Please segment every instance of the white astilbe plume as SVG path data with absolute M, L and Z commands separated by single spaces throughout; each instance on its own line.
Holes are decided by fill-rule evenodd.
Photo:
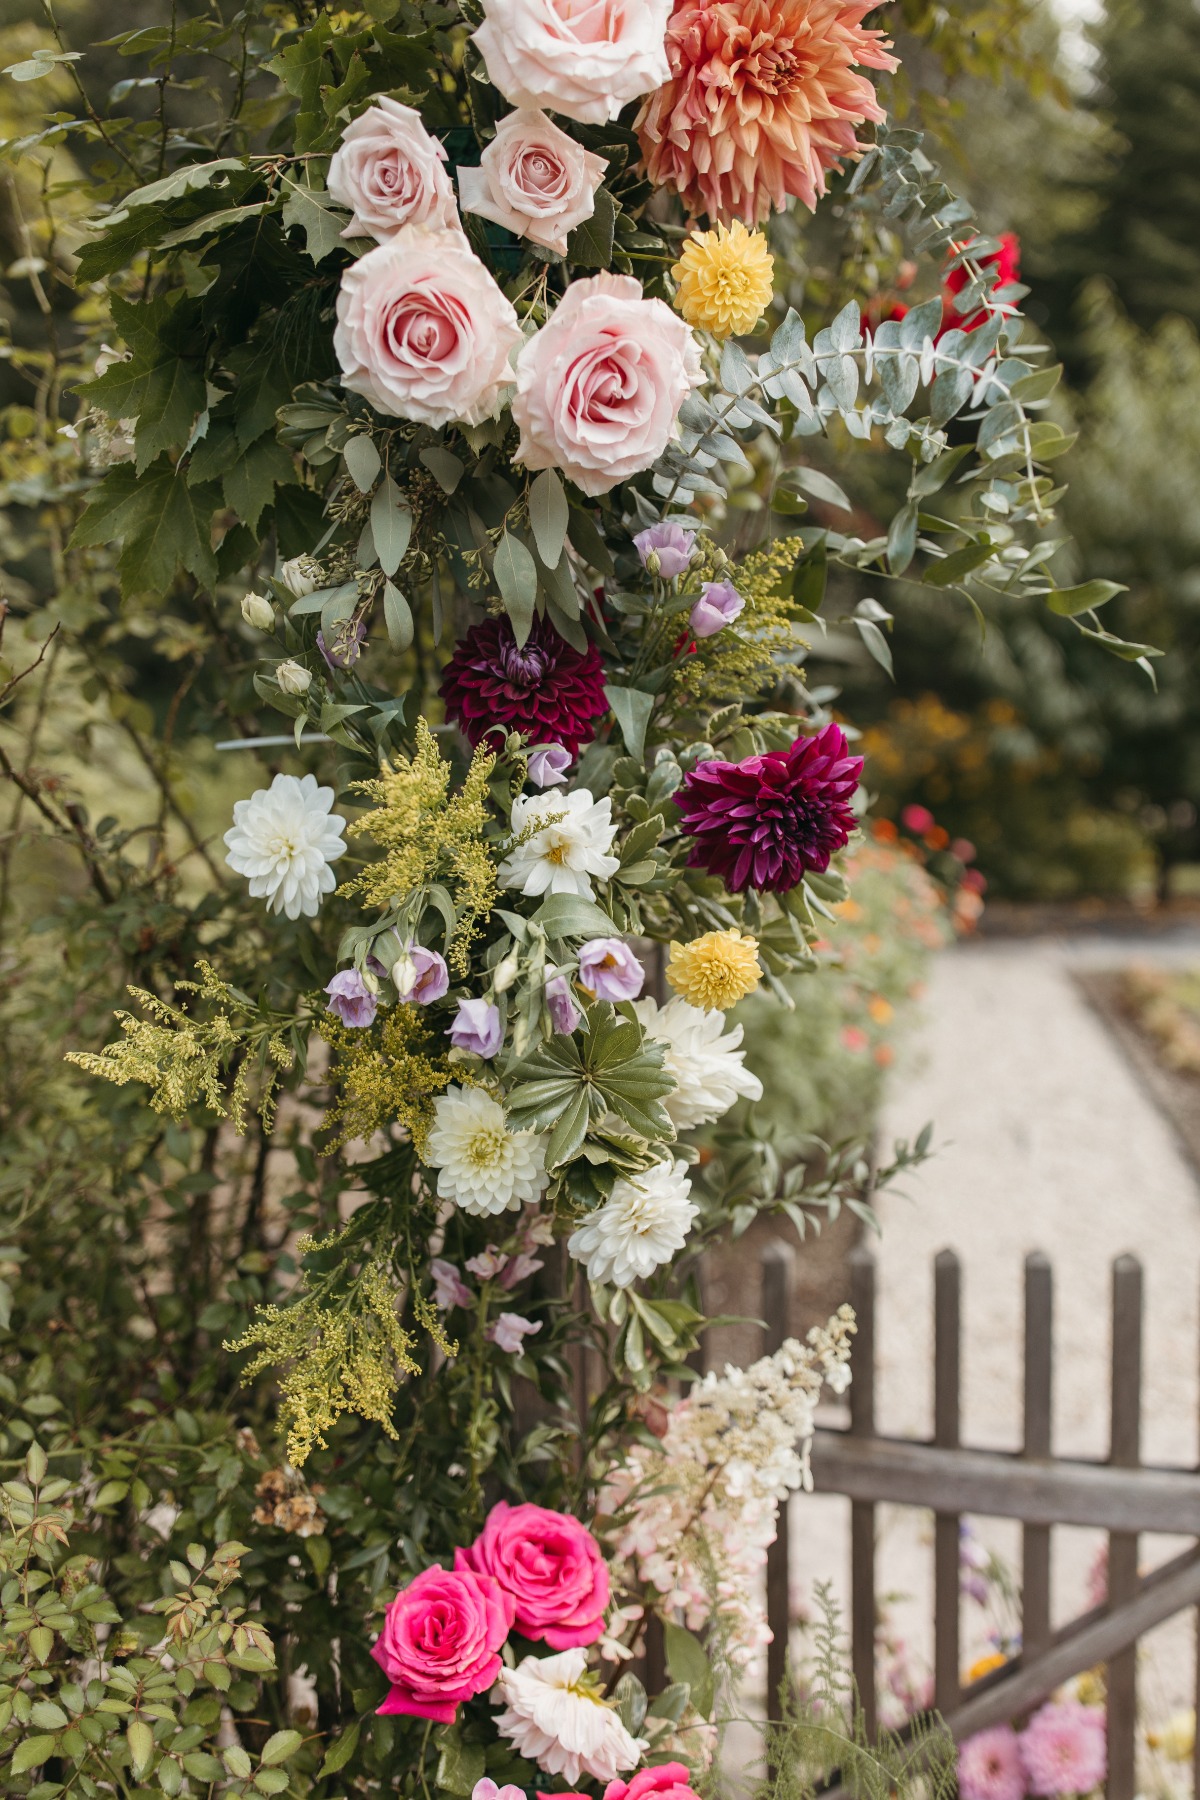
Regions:
M 776 1535 L 779 1506 L 790 1491 L 812 1488 L 808 1462 L 816 1408 L 823 1384 L 839 1395 L 850 1383 L 850 1338 L 855 1329 L 853 1310 L 844 1305 L 825 1327 L 813 1327 L 804 1345 L 794 1339 L 747 1369 L 710 1373 L 671 1409 L 658 1449 L 635 1445 L 607 1477 L 599 1502 L 600 1513 L 616 1519 L 610 1538 L 617 1587 L 653 1586 L 668 1614 L 680 1610 L 693 1631 L 715 1620 L 730 1663 L 741 1668 L 771 1636 L 758 1592 L 757 1574 Z

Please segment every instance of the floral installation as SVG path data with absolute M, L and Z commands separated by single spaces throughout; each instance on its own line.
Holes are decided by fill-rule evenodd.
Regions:
M 126 343 L 81 388 L 88 415 L 109 419 L 73 545 L 112 552 L 131 596 L 168 588 L 221 621 L 229 646 L 227 770 L 241 783 L 221 863 L 208 856 L 201 978 L 139 987 L 116 1042 L 75 1061 L 225 1146 L 279 1123 L 297 1195 L 296 1223 L 268 1283 L 253 1249 L 240 1262 L 226 1343 L 247 1386 L 273 1378 L 294 1494 L 320 1495 L 321 1531 L 270 1515 L 310 1559 L 281 1577 L 317 1696 L 323 1748 L 311 1771 L 351 1792 L 500 1799 L 579 1789 L 591 1800 L 693 1800 L 736 1677 L 766 1639 L 756 1582 L 786 1496 L 804 1488 L 816 1403 L 849 1381 L 850 1311 L 750 1368 L 695 1378 L 702 1342 L 698 1261 L 761 1215 L 802 1224 L 860 1194 L 857 1156 L 820 1181 L 798 1154 L 750 1191 L 758 1009 L 793 1006 L 804 976 L 835 953 L 849 867 L 872 846 L 860 734 L 805 677 L 806 652 L 840 602 L 828 574 L 1044 597 L 1112 647 L 1092 607 L 1062 599 L 1047 568 L 1057 426 L 1039 415 L 1053 387 L 968 215 L 885 111 L 891 45 L 859 0 L 400 0 L 360 13 L 267 19 L 246 39 L 259 123 L 208 147 L 171 135 L 152 179 L 108 190 L 79 262 Z M 794 200 L 811 210 L 836 180 L 850 209 L 890 208 L 960 274 L 950 329 L 939 298 L 868 330 L 856 300 L 807 319 L 778 301 L 767 222 Z M 825 522 L 852 507 L 826 466 L 856 444 L 901 461 L 906 499 L 888 529 L 870 540 Z M 728 497 L 737 482 L 762 485 L 762 532 L 739 543 Z M 886 660 L 888 613 L 864 599 L 847 618 L 871 654 Z M 135 1733 L 138 1772 L 171 1794 L 179 1765 Z M 264 1137 L 257 1178 L 264 1207 L 285 1182 Z M 953 476 L 955 521 L 924 523 Z

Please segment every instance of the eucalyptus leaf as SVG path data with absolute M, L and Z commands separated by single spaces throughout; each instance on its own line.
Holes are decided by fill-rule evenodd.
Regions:
M 406 651 L 413 643 L 415 627 L 411 608 L 405 596 L 389 578 L 384 584 L 384 606 L 385 624 L 390 642 L 399 651 Z
M 548 469 L 540 473 L 531 486 L 528 503 L 530 524 L 539 557 L 548 570 L 559 566 L 565 542 L 569 518 L 569 507 L 562 481 L 554 470 Z
M 370 520 L 375 549 L 385 576 L 393 576 L 400 566 L 408 549 L 412 530 L 412 515 L 402 495 L 388 474 L 384 478 L 373 499 L 370 511 Z
M 505 530 L 497 546 L 492 569 L 519 648 L 525 644 L 531 632 L 537 593 L 537 569 L 532 554 L 514 533 Z

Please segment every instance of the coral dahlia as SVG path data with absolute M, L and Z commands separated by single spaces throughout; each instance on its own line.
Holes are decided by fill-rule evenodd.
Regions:
M 560 744 L 573 756 L 594 737 L 594 721 L 608 712 L 602 660 L 593 644 L 582 654 L 561 638 L 546 619 L 537 617 L 525 645 L 518 647 L 508 618 L 489 618 L 469 629 L 446 666 L 441 691 L 448 718 L 459 724 L 473 746 L 493 731 L 520 730 L 531 744 Z
M 691 210 L 725 222 L 735 218 L 757 225 L 794 195 L 812 210 L 826 187 L 826 174 L 843 159 L 857 155 L 856 127 L 885 117 L 865 68 L 890 71 L 898 67 L 883 33 L 861 25 L 879 0 L 676 0 L 666 40 L 672 78 L 645 101 L 635 124 L 651 181 L 678 191 Z
M 858 784 L 864 759 L 850 756 L 844 732 L 833 722 L 814 737 L 799 737 L 788 750 L 768 752 L 736 763 L 714 760 L 700 762 L 687 776 L 679 797 L 682 830 L 695 839 L 688 863 L 721 878 L 730 892 L 758 891 L 785 892 L 796 886 L 807 871 L 825 871 L 834 852 L 844 847 L 856 823 L 849 802 Z

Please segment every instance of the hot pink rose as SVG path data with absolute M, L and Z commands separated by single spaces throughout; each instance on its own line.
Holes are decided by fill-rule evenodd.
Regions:
M 479 167 L 459 167 L 458 182 L 463 210 L 490 219 L 521 237 L 561 253 L 566 251 L 568 233 L 595 212 L 594 193 L 603 181 L 607 163 L 562 132 L 542 111 L 522 109 L 503 117 Z
M 457 1705 L 492 1687 L 502 1666 L 498 1653 L 512 1626 L 514 1602 L 487 1573 L 461 1569 L 447 1571 L 435 1564 L 416 1577 L 389 1606 L 381 1635 L 370 1652 L 392 1683 L 391 1691 L 376 1712 L 424 1717 L 446 1725 L 454 1721 Z
M 496 411 L 501 390 L 512 378 L 508 356 L 522 338 L 514 309 L 460 232 L 410 225 L 360 259 L 344 272 L 338 299 L 334 344 L 345 386 L 365 396 L 382 413 L 435 426 L 455 422 L 478 423 Z
M 627 1782 L 619 1779 L 608 1783 L 602 1800 L 649 1800 L 649 1796 L 659 1796 L 663 1800 L 699 1800 L 690 1784 L 690 1771 L 685 1765 L 676 1762 L 642 1769 Z
M 351 209 L 354 216 L 342 235 L 348 237 L 368 235 L 385 242 L 406 224 L 430 224 L 452 229 L 458 224 L 453 187 L 445 167 L 446 151 L 426 129 L 417 111 L 383 95 L 347 127 L 330 164 L 326 185 L 332 198 Z
M 456 1551 L 456 1567 L 491 1575 L 514 1602 L 514 1628 L 529 1639 L 544 1640 L 555 1652 L 589 1645 L 602 1635 L 604 1614 L 609 1600 L 609 1572 L 595 1541 L 585 1527 L 573 1517 L 528 1503 L 513 1507 L 501 1501 L 490 1512 L 480 1536 L 469 1549 Z
M 547 108 L 584 123 L 603 123 L 617 116 L 626 104 L 668 81 L 671 73 L 665 47 L 666 27 L 674 0 L 483 0 L 484 21 L 473 37 L 486 62 L 489 79 L 515 106 Z
M 517 391 L 511 406 L 522 435 L 515 459 L 531 469 L 558 468 L 589 495 L 604 494 L 619 482 L 650 467 L 665 450 L 684 399 L 702 379 L 700 350 L 688 327 L 661 300 L 644 298 L 640 282 L 631 277 L 606 273 L 572 283 L 548 323 L 524 347 L 517 362 Z

